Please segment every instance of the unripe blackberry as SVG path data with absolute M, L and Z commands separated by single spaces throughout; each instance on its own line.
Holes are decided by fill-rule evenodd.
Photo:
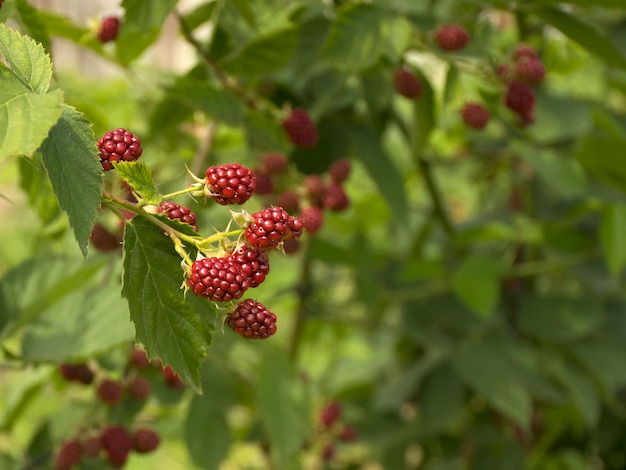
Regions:
M 523 57 L 515 64 L 514 75 L 515 80 L 535 86 L 540 84 L 544 80 L 546 72 L 545 68 L 541 60 L 537 58 L 533 58 Z
M 288 166 L 288 160 L 286 156 L 280 153 L 272 153 L 264 155 L 262 162 L 262 166 L 266 173 L 271 174 L 279 174 L 283 173 L 287 170 Z
M 293 239 L 288 239 L 283 242 L 283 249 L 285 254 L 290 255 L 294 254 L 298 252 L 299 252 L 301 245 L 299 239 L 295 239 L 291 238 Z
M 55 458 L 55 470 L 70 470 L 80 464 L 82 460 L 82 451 L 80 443 L 76 440 L 69 440 L 62 444 Z
M 523 119 L 533 114 L 535 103 L 535 94 L 530 85 L 515 81 L 509 83 L 505 98 L 505 106 L 518 114 Z
M 166 385 L 170 388 L 175 389 L 179 389 L 184 387 L 184 384 L 177 373 L 175 373 L 171 366 L 167 366 L 162 369 L 162 375 L 165 381 Z
M 135 430 L 132 437 L 133 441 L 133 449 L 139 453 L 148 453 L 153 451 L 159 446 L 160 442 L 160 437 L 154 430 L 145 428 L 142 428 Z
M 341 159 L 334 162 L 329 168 L 328 173 L 331 179 L 335 183 L 341 183 L 347 180 L 350 174 L 352 169 L 352 165 L 350 160 L 346 159 Z
M 490 112 L 485 106 L 479 103 L 470 103 L 465 104 L 461 110 L 461 116 L 466 126 L 480 130 L 486 127 L 490 118 Z
M 89 458 L 93 458 L 97 457 L 102 449 L 102 444 L 101 444 L 99 436 L 91 436 L 86 438 L 81 442 L 81 446 L 82 452 L 84 456 Z
M 255 194 L 260 195 L 268 195 L 273 193 L 275 188 L 274 182 L 271 175 L 263 170 L 255 169 L 254 173 L 256 180 L 256 185 Z
M 310 175 L 306 176 L 303 182 L 304 189 L 307 195 L 309 196 L 314 200 L 321 199 L 325 193 L 327 185 L 323 178 L 319 175 L 315 174 Z
M 286 190 L 279 195 L 276 201 L 277 205 L 281 207 L 290 213 L 297 212 L 299 208 L 299 198 L 298 194 L 290 190 Z
M 100 399 L 105 403 L 110 405 L 114 405 L 120 402 L 122 397 L 123 388 L 120 382 L 110 379 L 104 379 L 99 385 L 97 389 L 97 394 Z
M 516 46 L 516 47 L 513 53 L 512 57 L 515 62 L 523 58 L 538 59 L 540 58 L 536 50 L 531 46 L 524 44 L 520 44 Z
M 338 421 L 342 413 L 342 409 L 341 404 L 336 401 L 332 401 L 327 403 L 321 411 L 319 416 L 320 422 L 323 428 L 327 428 L 331 427 L 334 423 Z
M 105 172 L 113 169 L 113 162 L 124 161 L 136 161 L 142 154 L 142 150 L 141 143 L 138 137 L 122 128 L 117 129 L 106 133 L 98 140 L 98 147 L 101 163 Z
M 301 211 L 301 216 L 304 222 L 304 229 L 311 235 L 316 233 L 320 230 L 323 225 L 324 219 L 324 211 L 318 207 L 314 206 L 308 206 Z
M 64 363 L 59 366 L 59 370 L 61 374 L 66 380 L 79 382 L 83 384 L 88 385 L 92 383 L 94 378 L 94 375 L 90 368 L 85 364 L 74 364 Z
M 119 18 L 115 16 L 110 16 L 102 19 L 97 35 L 98 39 L 103 43 L 114 41 L 117 37 L 119 31 L 120 23 L 121 23 Z
M 147 369 L 150 365 L 150 361 L 148 357 L 146 352 L 141 348 L 136 346 L 133 349 L 129 358 L 129 365 L 137 369 Z
M 193 226 L 195 231 L 198 231 L 197 219 L 196 214 L 191 211 L 188 207 L 177 204 L 173 202 L 162 202 L 159 208 L 159 212 L 166 214 L 168 218 L 173 220 L 177 219 L 186 224 Z
M 141 401 L 146 400 L 149 396 L 151 392 L 151 387 L 150 382 L 146 379 L 142 377 L 136 377 L 128 384 L 127 388 L 128 394 L 133 398 Z
M 276 333 L 276 315 L 271 312 L 262 304 L 250 299 L 246 299 L 238 304 L 233 311 L 227 318 L 227 323 L 234 332 L 245 338 L 252 339 L 265 339 Z
M 222 205 L 243 204 L 249 200 L 255 191 L 256 187 L 256 179 L 252 171 L 246 167 L 237 163 L 229 163 L 209 167 L 206 171 L 206 188 L 211 198 Z
M 292 217 L 281 207 L 272 206 L 252 215 L 254 221 L 249 224 L 244 231 L 244 235 L 246 239 L 251 246 L 263 251 L 274 249 L 284 240 L 292 237 L 297 239 L 301 233 L 302 227 L 302 221 Z
M 118 426 L 111 426 L 104 429 L 100 436 L 100 442 L 107 455 L 107 457 L 112 466 L 116 468 L 121 468 L 126 462 L 130 452 L 133 448 L 133 441 L 131 437 L 124 427 Z
M 282 126 L 293 145 L 297 147 L 308 148 L 315 146 L 318 141 L 318 135 L 316 126 L 310 117 L 307 110 L 300 108 L 294 108 L 287 117 L 282 121 Z
M 435 41 L 440 48 L 446 51 L 456 51 L 462 49 L 468 44 L 470 37 L 467 30 L 459 25 L 455 24 L 446 24 L 439 27 L 435 35 Z
M 242 272 L 237 264 L 229 257 L 211 257 L 198 259 L 192 264 L 191 271 L 188 280 L 188 284 L 193 294 L 214 301 L 225 302 L 240 298 L 249 286 L 249 281 L 247 276 Z
M 393 79 L 394 87 L 397 93 L 409 99 L 416 99 L 420 97 L 422 93 L 422 84 L 419 78 L 412 72 L 406 69 L 402 68 L 394 71 Z
M 231 253 L 230 257 L 237 265 L 242 273 L 247 276 L 250 288 L 258 287 L 265 279 L 270 270 L 269 258 L 266 252 L 250 247 L 247 245 L 243 245 Z
M 103 252 L 113 251 L 119 249 L 121 246 L 121 240 L 119 236 L 111 232 L 103 225 L 99 223 L 95 223 L 90 234 L 90 242 L 96 250 Z
M 345 191 L 341 185 L 337 184 L 332 184 L 328 186 L 328 187 L 322 199 L 323 205 L 326 209 L 333 211 L 342 211 L 349 207 L 350 201 Z

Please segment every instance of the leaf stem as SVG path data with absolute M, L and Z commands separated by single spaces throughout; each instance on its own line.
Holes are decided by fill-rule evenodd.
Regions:
M 182 190 L 177 191 L 163 195 L 160 197 L 165 200 L 170 199 L 171 199 L 180 195 L 187 194 L 201 189 L 201 185 L 195 185 L 195 184 L 191 186 Z

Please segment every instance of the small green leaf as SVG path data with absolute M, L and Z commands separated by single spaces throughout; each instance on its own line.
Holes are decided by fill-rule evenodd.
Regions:
M 224 58 L 221 63 L 224 69 L 233 74 L 246 77 L 246 79 L 258 77 L 278 70 L 287 65 L 297 45 L 298 39 L 298 34 L 296 28 L 288 28 L 275 31 L 269 34 L 256 38 L 234 53 Z
M 161 201 L 161 197 L 155 186 L 151 170 L 144 162 L 119 162 L 114 164 L 115 169 L 123 180 L 131 186 L 134 192 L 138 195 L 148 204 L 159 205 Z
M 418 397 L 421 413 L 419 417 L 420 427 L 424 433 L 433 434 L 444 431 L 460 421 L 465 414 L 465 386 L 448 362 L 431 373 L 426 379 Z
M 290 146 L 286 134 L 279 123 L 256 110 L 248 109 L 245 118 L 246 135 L 249 147 L 257 149 L 267 151 L 288 152 Z
M 429 80 L 420 71 L 412 70 L 419 79 L 422 84 L 422 89 L 421 96 L 414 101 L 413 112 L 412 141 L 412 151 L 419 156 L 428 145 L 431 134 L 435 126 L 436 120 L 436 113 L 434 92 Z
M 184 78 L 177 81 L 169 93 L 173 98 L 181 101 L 188 107 L 200 110 L 209 116 L 226 124 L 234 126 L 238 126 L 243 123 L 245 111 L 245 107 L 241 99 L 234 96 L 231 92 L 224 89 L 213 86 L 206 79 Z
M 175 250 L 171 239 L 163 234 L 158 227 L 142 217 L 135 217 L 126 227 L 124 238 L 124 272 L 122 293 L 129 303 L 131 319 L 135 325 L 137 341 L 144 344 L 150 357 L 160 357 L 165 365 L 169 365 L 187 382 L 191 384 L 196 390 L 200 389 L 200 367 L 212 338 L 211 332 L 216 320 L 213 306 L 206 300 L 190 294 L 186 295 L 181 287 L 184 280 L 183 272 L 181 268 L 181 258 Z
M 94 222 L 101 203 L 100 199 L 104 185 L 102 168 L 98 157 L 95 137 L 90 124 L 79 112 L 70 106 L 64 105 L 61 117 L 50 131 L 48 136 L 41 146 L 43 161 L 61 209 L 68 214 L 70 223 L 82 253 L 86 256 L 89 239 Z
M 20 186 L 27 195 L 29 200 L 30 205 L 37 213 L 41 221 L 45 224 L 47 224 L 54 220 L 60 213 L 59 207 L 44 167 L 40 153 L 35 153 L 32 158 L 23 157 L 19 160 L 20 176 Z
M 295 371 L 285 352 L 273 347 L 265 350 L 264 357 L 259 366 L 259 382 L 256 389 L 258 409 L 264 427 L 266 428 L 271 441 L 271 447 L 277 468 L 286 468 L 282 466 L 296 453 L 300 450 L 309 432 L 309 407 L 303 380 Z
M 584 137 L 580 140 L 575 152 L 575 155 L 579 162 L 598 178 L 604 182 L 618 189 L 623 192 L 626 192 L 626 167 L 622 153 L 622 149 L 626 148 L 626 139 L 614 135 L 606 136 L 590 135 Z
M 495 308 L 498 302 L 500 294 L 500 278 L 505 271 L 505 267 L 502 262 L 496 259 L 480 255 L 471 255 L 466 258 L 452 276 L 452 286 L 454 291 L 461 300 L 475 313 L 482 317 L 487 317 L 493 314 Z
M 599 30 L 587 23 L 561 9 L 550 7 L 539 9 L 536 13 L 545 21 L 561 31 L 561 32 L 611 65 L 626 68 L 626 58 L 610 39 Z
M 605 260 L 612 274 L 617 277 L 620 273 L 626 264 L 626 245 L 624 241 L 626 238 L 626 205 L 620 204 L 615 204 L 608 207 L 604 212 L 600 231 L 600 235 L 604 249 Z
M 48 89 L 52 74 L 52 65 L 49 58 L 41 44 L 36 43 L 31 37 L 24 36 L 17 32 L 0 23 L 0 53 L 5 59 L 9 67 L 15 76 L 19 78 L 28 89 L 36 93 L 45 93 Z

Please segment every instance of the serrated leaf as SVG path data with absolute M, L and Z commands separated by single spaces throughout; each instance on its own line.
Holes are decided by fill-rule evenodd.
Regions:
M 626 68 L 626 58 L 610 39 L 597 28 L 562 10 L 552 7 L 546 7 L 535 12 L 545 21 L 561 31 L 565 35 L 605 61 L 609 64 L 623 68 Z
M 132 187 L 134 192 L 140 196 L 147 204 L 159 205 L 161 201 L 161 197 L 155 186 L 151 170 L 142 162 L 119 162 L 114 164 L 115 169 L 121 177 L 125 181 Z
M 51 362 L 78 361 L 104 352 L 122 343 L 127 343 L 133 339 L 134 333 L 128 315 L 128 306 L 121 298 L 116 284 L 111 284 L 104 289 L 100 287 L 88 290 L 82 289 L 65 296 L 48 309 L 25 331 L 22 341 L 22 356 L 26 361 Z
M 273 72 L 282 68 L 287 65 L 297 45 L 298 39 L 298 34 L 296 28 L 288 28 L 275 31 L 255 39 L 234 53 L 226 57 L 220 62 L 224 69 L 233 74 L 243 76 L 247 79 L 261 76 Z
M 205 80 L 190 78 L 184 78 L 181 80 L 177 81 L 170 92 L 172 97 L 183 102 L 187 107 L 200 110 L 215 119 L 223 122 L 229 125 L 238 126 L 243 123 L 245 111 L 245 107 L 242 101 L 234 96 L 231 92 L 224 89 L 213 86 Z
M 604 212 L 600 230 L 600 236 L 604 250 L 604 256 L 609 269 L 614 276 L 618 276 L 626 264 L 626 245 L 623 243 L 626 236 L 626 206 L 621 204 L 610 205 Z
M 452 286 L 453 290 L 466 305 L 469 308 L 478 315 L 482 317 L 490 316 L 494 311 L 500 296 L 500 278 L 505 270 L 505 266 L 498 260 L 480 255 L 467 256 L 452 276 Z
M 45 93 L 48 89 L 52 74 L 52 64 L 42 45 L 37 43 L 28 36 L 24 36 L 17 32 L 0 23 L 0 53 L 5 59 L 9 67 L 15 76 L 19 78 L 28 89 L 36 93 Z
M 96 139 L 89 123 L 79 112 L 70 106 L 64 105 L 61 117 L 50 131 L 48 136 L 41 146 L 43 161 L 61 209 L 68 214 L 70 224 L 83 254 L 86 257 L 89 238 L 99 208 L 101 203 L 100 199 L 104 185 L 102 169 L 97 152 Z
M 31 207 L 35 209 L 40 219 L 44 224 L 48 224 L 58 216 L 60 212 L 56 199 L 39 153 L 35 153 L 33 158 L 22 157 L 19 162 L 20 176 L 20 186 L 27 195 Z
M 184 280 L 181 265 L 181 258 L 175 250 L 172 242 L 156 225 L 140 217 L 135 217 L 126 227 L 124 238 L 124 272 L 122 293 L 129 303 L 131 319 L 135 325 L 137 341 L 143 343 L 150 357 L 160 357 L 165 365 L 169 365 L 187 382 L 197 390 L 201 389 L 200 380 L 200 366 L 211 340 L 210 330 L 215 325 L 215 315 L 212 305 L 206 300 L 189 294 L 185 296 L 181 286 Z

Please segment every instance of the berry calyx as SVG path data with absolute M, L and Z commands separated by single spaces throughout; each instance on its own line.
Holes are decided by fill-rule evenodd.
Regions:
M 123 388 L 119 381 L 109 379 L 104 379 L 99 385 L 97 389 L 97 394 L 101 401 L 105 403 L 110 405 L 114 405 L 120 402 L 122 397 Z
M 456 51 L 464 48 L 469 43 L 470 39 L 468 31 L 460 25 L 454 24 L 444 24 L 439 27 L 435 35 L 435 41 L 439 47 L 445 51 Z
M 115 16 L 110 16 L 102 19 L 97 35 L 98 39 L 103 43 L 114 41 L 117 37 L 119 29 L 121 22 L 119 18 Z
M 290 238 L 298 238 L 301 234 L 303 222 L 301 219 L 291 217 L 282 207 L 272 206 L 252 215 L 253 221 L 245 228 L 244 235 L 249 245 L 263 251 L 274 249 L 284 240 Z
M 308 206 L 301 211 L 301 216 L 304 222 L 304 229 L 310 234 L 315 234 L 320 230 L 323 225 L 324 219 L 324 211 L 318 207 L 314 206 Z
M 133 398 L 140 401 L 146 400 L 149 396 L 151 392 L 151 387 L 150 382 L 146 379 L 142 377 L 136 377 L 128 384 L 127 388 L 128 394 Z
M 461 110 L 462 119 L 466 126 L 479 130 L 485 128 L 490 118 L 490 112 L 483 104 L 470 102 L 465 104 Z
M 280 153 L 271 153 L 264 156 L 262 162 L 262 167 L 266 173 L 271 175 L 284 173 L 287 169 L 288 165 L 288 160 L 286 156 Z
M 505 97 L 505 103 L 506 107 L 518 114 L 522 118 L 523 122 L 529 120 L 533 115 L 535 104 L 535 93 L 530 85 L 516 81 L 509 82 L 509 85 Z
M 64 363 L 59 366 L 59 370 L 63 378 L 69 381 L 74 381 L 79 382 L 83 384 L 88 385 L 92 383 L 94 378 L 94 375 L 90 368 L 85 364 L 76 364 Z
M 250 299 L 246 299 L 238 304 L 233 311 L 227 318 L 226 321 L 230 328 L 236 333 L 247 339 L 265 339 L 276 333 L 276 315 L 271 312 L 262 304 Z
M 153 451 L 159 446 L 160 442 L 160 437 L 154 430 L 146 428 L 140 428 L 135 430 L 132 436 L 133 444 L 133 449 L 139 453 L 148 453 Z
M 169 202 L 162 202 L 159 208 L 159 212 L 166 214 L 167 217 L 172 220 L 178 220 L 189 225 L 193 226 L 195 231 L 198 231 L 197 219 L 196 214 L 191 211 L 188 207 L 180 205 L 176 203 L 167 201 Z
M 126 462 L 130 452 L 133 448 L 133 441 L 126 429 L 120 426 L 111 426 L 104 429 L 100 436 L 100 442 L 107 455 L 107 457 L 112 466 L 116 468 L 121 468 Z
M 236 204 L 241 205 L 248 201 L 256 189 L 256 179 L 253 172 L 246 167 L 237 163 L 229 163 L 209 167 L 206 171 L 206 189 L 209 196 L 221 205 L 225 205 Z
M 293 145 L 297 147 L 306 148 L 310 148 L 316 145 L 318 141 L 318 134 L 316 126 L 312 120 L 307 110 L 300 108 L 294 108 L 286 118 L 282 121 L 282 126 Z
M 422 93 L 422 84 L 419 78 L 412 72 L 406 69 L 403 68 L 394 70 L 393 79 L 394 87 L 397 93 L 409 99 L 416 99 L 420 97 Z
M 72 439 L 63 443 L 56 456 L 54 466 L 55 470 L 70 470 L 80 464 L 82 460 L 82 449 L 80 443 L 76 440 Z
M 142 154 L 141 142 L 137 136 L 123 128 L 120 128 L 106 133 L 98 140 L 98 147 L 101 163 L 105 172 L 113 169 L 113 163 L 120 161 L 136 161 Z
M 544 80 L 546 72 L 544 65 L 540 59 L 536 58 L 523 57 L 515 64 L 514 75 L 515 80 L 529 84 L 533 86 L 539 85 Z
M 240 298 L 249 286 L 249 282 L 248 278 L 240 269 L 236 262 L 230 257 L 211 257 L 198 259 L 192 264 L 191 273 L 188 278 L 188 284 L 193 294 L 201 297 L 205 297 L 213 301 L 225 302 Z
M 346 159 L 341 159 L 334 162 L 330 167 L 328 171 L 331 180 L 335 183 L 341 183 L 347 180 L 350 174 L 352 169 L 352 165 L 350 160 Z
M 254 288 L 261 284 L 265 279 L 270 270 L 269 259 L 268 255 L 263 251 L 251 247 L 247 245 L 243 245 L 231 253 L 230 257 L 236 264 L 241 272 L 246 275 L 249 282 L 249 287 Z

